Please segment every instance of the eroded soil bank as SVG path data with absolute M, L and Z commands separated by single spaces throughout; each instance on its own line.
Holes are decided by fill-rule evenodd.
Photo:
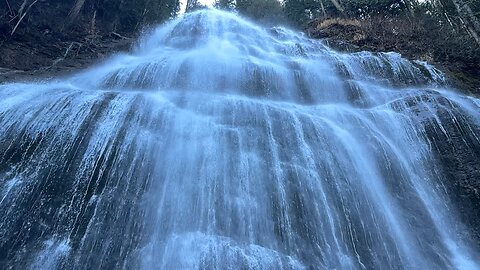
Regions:
M 480 48 L 469 40 L 463 40 L 455 36 L 448 37 L 449 33 L 438 30 L 439 26 L 422 24 L 404 17 L 396 18 L 373 17 L 367 20 L 347 19 L 338 18 L 320 19 L 310 22 L 306 30 L 310 37 L 330 40 L 330 45 L 340 50 L 353 51 L 368 51 L 381 52 L 392 51 L 400 53 L 404 57 L 414 60 L 422 60 L 434 65 L 446 73 L 452 86 L 467 94 L 480 96 Z

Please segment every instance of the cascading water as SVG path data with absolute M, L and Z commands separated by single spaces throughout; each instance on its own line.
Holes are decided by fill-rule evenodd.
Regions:
M 425 63 L 408 61 L 393 53 L 337 53 L 320 42 L 282 28 L 262 29 L 234 15 L 214 10 L 205 10 L 185 15 L 160 27 L 143 39 L 131 54 L 116 56 L 105 63 L 69 78 L 41 83 L 0 85 L 0 269 L 436 269 L 478 269 L 477 243 L 471 241 L 445 193 L 445 178 L 434 158 L 429 132 L 439 132 L 448 137 L 445 121 L 454 121 L 478 143 L 480 135 L 480 100 L 443 90 L 443 74 Z

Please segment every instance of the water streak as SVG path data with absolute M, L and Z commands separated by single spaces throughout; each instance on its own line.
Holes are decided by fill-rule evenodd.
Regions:
M 394 53 L 338 53 L 318 41 L 284 28 L 263 29 L 235 15 L 215 10 L 204 10 L 188 14 L 159 27 L 144 37 L 130 54 L 117 55 L 105 63 L 64 79 L 41 83 L 0 85 L 0 269 L 13 269 L 292 269 L 479 269 L 478 255 L 445 192 L 445 177 L 434 155 L 433 134 L 442 134 L 449 138 L 451 123 L 474 139 L 465 143 L 480 143 L 480 100 L 444 90 L 446 81 L 441 72 L 424 62 L 411 62 Z

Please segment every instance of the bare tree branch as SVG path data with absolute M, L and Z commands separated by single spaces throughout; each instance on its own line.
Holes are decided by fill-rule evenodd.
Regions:
M 38 2 L 38 0 L 34 0 L 36 1 L 32 2 L 21 16 L 17 23 L 13 29 L 11 33 L 11 35 L 13 35 L 20 24 L 27 14 L 28 12 L 32 7 L 34 5 Z M 24 7 L 25 3 L 26 5 L 27 0 L 25 0 L 23 3 L 21 8 L 20 11 L 23 11 Z M 21 12 L 18 13 L 21 14 Z
M 11 6 L 8 0 L 5 0 L 10 13 L 13 14 L 11 7 Z
M 77 16 L 84 5 L 85 4 L 85 0 L 76 0 L 76 1 L 70 12 L 69 17 L 74 18 Z
M 340 0 L 330 0 L 337 10 L 341 12 L 342 13 L 344 13 L 345 10 L 339 1 Z

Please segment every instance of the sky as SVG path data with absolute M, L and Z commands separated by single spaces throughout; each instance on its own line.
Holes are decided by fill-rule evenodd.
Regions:
M 216 0 L 199 0 L 200 3 L 206 5 L 213 5 L 215 1 Z
M 199 3 L 203 5 L 209 6 L 213 6 L 213 5 L 215 2 L 215 0 L 198 0 Z M 180 11 L 182 14 L 185 10 L 187 0 L 181 0 L 180 3 L 181 3 L 180 6 Z

